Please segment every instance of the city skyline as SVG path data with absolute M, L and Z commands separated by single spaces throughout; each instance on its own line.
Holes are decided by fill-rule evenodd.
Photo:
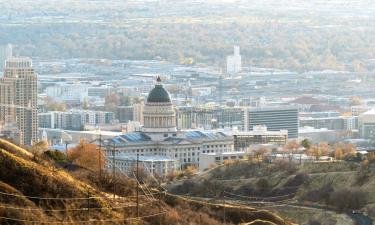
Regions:
M 0 138 L 0 224 L 26 224 L 67 223 L 71 224 L 224 225 L 296 225 L 372 225 L 375 220 L 375 44 L 375 3 L 370 1 L 342 0 L 327 1 L 287 0 L 205 0 L 142 0 L 132 1 L 108 0 L 40 0 L 0 1 Z

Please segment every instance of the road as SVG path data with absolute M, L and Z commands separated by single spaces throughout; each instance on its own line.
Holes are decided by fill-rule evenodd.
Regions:
M 320 205 L 315 205 L 298 203 L 297 201 L 292 201 L 288 202 L 282 203 L 280 205 L 276 205 L 268 207 L 266 206 L 261 207 L 266 209 L 268 208 L 279 207 L 281 207 L 300 208 L 307 209 L 318 209 L 335 212 L 330 208 Z M 352 218 L 355 223 L 355 225 L 374 225 L 373 223 L 373 219 L 367 216 L 362 213 L 356 213 L 348 212 L 347 215 Z M 260 207 L 259 204 L 253 204 L 254 202 L 249 201 L 245 201 L 241 200 L 241 201 L 232 200 L 227 201 L 230 202 L 242 204 L 250 206 L 253 205 L 254 207 L 255 208 Z M 198 199 L 206 201 L 213 200 L 215 200 L 211 198 L 196 198 Z
M 355 223 L 355 225 L 373 225 L 373 219 L 361 213 L 354 213 L 348 212 L 347 215 L 353 219 Z M 333 210 L 326 207 L 318 205 L 309 205 L 297 203 L 289 203 L 289 204 L 282 206 L 285 207 L 291 207 L 311 209 L 319 209 L 332 211 Z

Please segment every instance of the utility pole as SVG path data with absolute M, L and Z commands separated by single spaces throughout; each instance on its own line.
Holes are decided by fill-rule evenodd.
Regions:
M 101 157 L 102 152 L 101 152 L 102 136 L 100 132 L 99 139 L 99 147 L 98 152 L 99 168 L 99 185 L 101 188 L 102 178 L 102 155 Z
M 68 142 L 65 142 L 65 152 L 67 158 L 68 156 Z
M 91 190 L 87 189 L 87 213 L 88 211 L 87 216 L 89 221 L 90 219 L 90 191 Z
M 161 207 L 161 197 L 162 193 L 160 191 L 160 188 L 159 190 L 160 194 L 159 192 L 159 208 L 158 206 L 159 210 L 159 225 L 162 225 L 161 220 L 162 220 Z
M 225 194 L 223 190 L 222 194 L 223 202 L 223 223 L 226 224 L 226 211 L 225 198 Z
M 113 178 L 112 178 L 113 180 L 113 195 L 115 199 L 116 195 L 116 182 L 115 165 L 116 161 L 115 160 L 115 142 L 112 149 L 112 158 L 113 162 L 112 160 L 113 174 L 112 173 Z
M 162 196 L 161 187 L 161 182 L 162 181 L 158 180 L 159 186 L 159 225 L 163 225 L 162 224 L 161 220 L 162 222 L 161 206 L 162 208 L 161 203 L 162 205 L 161 200 Z
M 136 208 L 137 213 L 137 217 L 139 217 L 139 179 L 138 181 L 139 176 L 138 172 L 139 168 L 139 153 L 137 152 L 136 170 L 136 179 L 137 183 L 136 198 L 137 205 Z

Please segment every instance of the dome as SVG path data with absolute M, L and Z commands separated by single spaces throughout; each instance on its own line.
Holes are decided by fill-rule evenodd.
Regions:
M 153 89 L 151 91 L 148 96 L 147 101 L 149 103 L 170 103 L 171 101 L 169 93 L 164 89 L 160 82 L 161 82 L 160 76 L 159 78 L 158 76 L 157 83 Z

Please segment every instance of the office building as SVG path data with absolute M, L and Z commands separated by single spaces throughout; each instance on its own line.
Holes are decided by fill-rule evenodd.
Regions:
M 303 96 L 298 98 L 288 103 L 290 104 L 290 105 L 298 107 L 299 112 L 310 112 L 313 106 L 320 105 L 323 103 L 319 100 L 309 96 Z
M 60 102 L 66 102 L 72 104 L 78 104 L 83 102 L 88 99 L 88 89 L 87 85 L 78 83 L 68 84 L 70 83 L 63 83 L 51 86 L 50 86 L 46 88 L 46 95 L 55 101 Z
M 88 88 L 87 92 L 89 97 L 95 97 L 104 98 L 108 95 L 114 92 L 114 88 L 106 85 L 101 85 L 103 86 L 92 86 L 88 87 Z
M 358 105 L 356 106 L 351 106 L 351 112 L 352 116 L 358 116 L 372 109 L 370 108 L 372 107 L 365 105 Z
M 134 110 L 133 106 L 118 106 L 116 109 L 116 117 L 120 123 L 126 123 L 134 120 Z
M 311 127 L 300 127 L 299 130 L 299 136 L 300 140 L 307 139 L 308 139 L 311 143 L 316 144 L 323 142 L 328 142 L 326 143 L 334 144 L 344 140 L 345 139 L 349 137 L 344 136 L 341 130 L 330 130 L 326 128 L 319 128 L 319 129 Z
M 195 129 L 199 128 L 203 129 L 226 128 L 237 128 L 242 131 L 243 127 L 243 120 L 244 112 L 242 108 L 230 107 L 218 107 L 212 108 L 194 107 L 187 106 L 183 107 L 180 107 L 176 110 L 177 114 L 177 123 L 178 129 Z
M 249 154 L 250 153 L 236 151 L 234 152 L 214 153 L 202 153 L 200 156 L 199 167 L 199 171 L 203 171 L 209 169 L 210 167 L 223 164 L 226 161 L 230 161 L 243 160 L 247 158 Z
M 66 112 L 56 111 L 52 111 L 44 113 L 39 113 L 38 118 L 39 116 L 39 127 L 42 128 L 60 129 L 69 130 L 84 130 L 85 125 L 92 126 L 97 126 L 109 124 L 113 122 L 115 118 L 115 114 L 112 112 L 99 111 L 83 110 L 71 110 Z
M 227 58 L 227 73 L 231 75 L 235 74 L 241 71 L 242 69 L 242 61 L 240 53 L 240 47 L 238 46 L 234 46 L 234 54 L 232 55 L 228 55 Z
M 17 128 L 16 142 L 22 145 L 30 145 L 38 141 L 37 130 L 38 125 L 37 106 L 37 76 L 32 67 L 32 59 L 25 57 L 18 58 L 8 55 L 5 63 L 4 72 L 4 76 L 0 78 L 0 120 L 5 124 L 15 124 Z
M 249 108 L 244 108 L 244 131 L 252 131 L 254 126 L 262 125 L 267 127 L 267 130 L 272 131 L 288 130 L 288 138 L 298 138 L 298 129 L 299 125 L 298 116 L 298 107 L 283 107 L 279 107 Z
M 140 122 L 140 124 L 144 124 L 143 116 L 144 108 L 144 103 L 143 102 L 139 103 L 133 104 L 133 120 L 136 121 Z
M 359 127 L 359 133 L 362 138 L 375 139 L 375 110 L 371 110 L 369 111 L 368 111 L 359 115 L 358 119 Z
M 143 169 L 146 173 L 163 177 L 180 169 L 180 165 L 179 160 L 172 158 L 161 156 L 138 156 L 138 163 L 139 167 Z M 128 175 L 132 176 L 137 167 L 137 156 L 133 154 L 133 155 L 126 154 L 122 153 L 117 155 L 113 160 L 113 158 L 109 158 L 107 166 L 108 169 L 112 169 L 113 163 L 115 164 L 115 168 Z
M 235 132 L 233 133 L 234 143 L 234 147 L 236 151 L 247 151 L 252 145 L 259 144 L 269 144 L 284 145 L 287 143 L 288 139 L 288 131 L 286 130 L 272 131 L 267 130 L 266 126 L 257 125 L 259 126 L 254 126 L 252 130 L 251 131 L 241 132 Z
M 177 128 L 180 130 L 187 129 L 195 129 L 199 128 L 204 129 L 212 129 L 213 125 L 214 119 L 213 111 L 211 109 L 207 109 L 198 107 L 185 106 L 183 107 L 179 107 L 176 111 Z

